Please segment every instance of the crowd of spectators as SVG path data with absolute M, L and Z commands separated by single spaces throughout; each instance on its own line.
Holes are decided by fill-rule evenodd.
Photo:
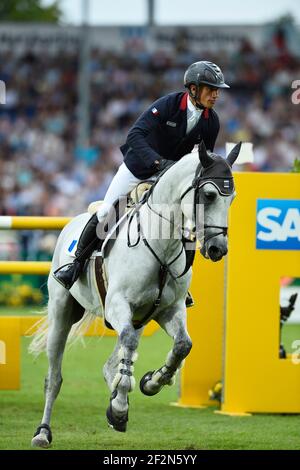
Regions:
M 274 43 L 272 47 L 257 51 L 246 39 L 235 53 L 227 54 L 223 51 L 205 57 L 201 57 L 177 44 L 177 50 L 170 52 L 159 50 L 150 53 L 141 44 L 121 52 L 92 50 L 89 65 L 91 76 L 91 104 L 90 108 L 91 126 L 90 140 L 83 149 L 76 146 L 78 108 L 77 103 L 78 54 L 60 51 L 57 55 L 26 53 L 17 56 L 12 52 L 0 54 L 0 79 L 7 83 L 6 104 L 0 106 L 0 215 L 57 215 L 72 216 L 84 211 L 90 202 L 103 198 L 109 184 L 122 159 L 119 146 L 124 143 L 128 130 L 139 114 L 152 102 L 166 93 L 182 90 L 183 73 L 189 64 L 197 60 L 205 59 L 213 61 L 222 67 L 226 80 L 232 88 L 222 93 L 216 107 L 221 123 L 221 130 L 216 145 L 216 151 L 223 155 L 226 142 L 248 141 L 254 144 L 255 158 L 251 169 L 256 171 L 290 171 L 295 158 L 300 156 L 300 106 L 292 103 L 292 82 L 300 77 L 300 59 L 292 55 L 284 45 Z

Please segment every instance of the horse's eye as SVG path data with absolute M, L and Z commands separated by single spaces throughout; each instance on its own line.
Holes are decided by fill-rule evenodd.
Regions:
M 205 199 L 209 202 L 213 202 L 216 198 L 216 193 L 214 192 L 204 192 Z

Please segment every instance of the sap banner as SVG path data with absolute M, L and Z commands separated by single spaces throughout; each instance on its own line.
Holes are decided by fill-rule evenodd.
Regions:
M 300 250 L 300 200 L 276 199 L 258 199 L 257 202 L 256 237 L 256 249 L 282 250 Z

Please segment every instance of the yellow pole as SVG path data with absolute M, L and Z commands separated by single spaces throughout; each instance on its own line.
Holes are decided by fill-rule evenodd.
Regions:
M 0 261 L 0 274 L 45 274 L 49 274 L 50 269 L 51 265 L 51 262 L 37 261 Z
M 45 229 L 52 230 L 59 230 L 63 228 L 71 219 L 70 217 L 58 217 L 28 216 L 0 216 L 0 229 L 12 229 L 23 230 L 21 229 L 41 230 Z

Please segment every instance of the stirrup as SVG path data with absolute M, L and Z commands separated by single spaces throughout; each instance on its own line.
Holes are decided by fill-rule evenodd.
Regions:
M 76 259 L 72 262 L 59 267 L 58 269 L 53 272 L 53 276 L 56 281 L 60 283 L 63 287 L 69 290 L 77 280 L 79 277 L 82 271 L 83 267 L 79 261 L 75 258 Z M 64 280 L 64 274 L 66 274 L 66 278 Z M 69 274 L 69 279 L 68 277 Z

